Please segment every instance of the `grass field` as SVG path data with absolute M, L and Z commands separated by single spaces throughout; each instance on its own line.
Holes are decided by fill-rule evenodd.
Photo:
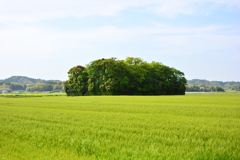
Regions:
M 11 94 L 0 94 L 0 97 L 15 98 L 31 97 L 39 97 L 54 96 L 66 96 L 66 93 L 27 93 L 15 94 L 9 93 Z
M 205 93 L 201 94 L 188 94 L 185 96 L 94 96 L 72 97 L 59 96 L 43 97 L 30 97 L 12 98 L 0 97 L 0 160 L 12 160 L 16 159 L 27 160 L 48 160 L 99 159 L 119 160 L 134 159 L 142 160 L 171 159 L 194 160 L 211 159 L 222 160 L 231 159 L 235 160 L 240 159 L 240 93 Z

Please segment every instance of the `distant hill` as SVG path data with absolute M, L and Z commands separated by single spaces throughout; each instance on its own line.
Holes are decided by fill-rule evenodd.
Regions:
M 187 80 L 188 85 L 189 84 L 193 84 L 196 85 L 205 86 L 209 85 L 221 87 L 225 89 L 230 89 L 238 87 L 240 87 L 240 82 L 233 82 L 235 81 L 229 82 L 215 81 L 211 81 L 198 79 L 195 79 L 191 80 Z
M 58 80 L 47 80 L 37 79 L 31 78 L 24 76 L 12 76 L 12 77 L 4 79 L 5 80 L 0 80 L 0 82 L 13 82 L 23 84 L 28 84 L 43 83 L 47 83 L 58 82 L 62 82 Z
M 221 87 L 225 89 L 230 89 L 238 87 L 240 87 L 240 82 L 233 82 L 235 81 L 229 82 L 215 81 L 211 81 L 199 79 L 195 79 L 191 80 L 187 80 L 187 84 L 190 84 L 204 86 L 210 85 L 213 86 L 217 86 Z M 45 83 L 49 83 L 62 82 L 59 80 L 49 80 L 37 79 L 31 78 L 24 76 L 12 76 L 12 77 L 1 80 L 0 79 L 0 83 L 7 82 L 13 82 L 23 84 L 28 84 Z

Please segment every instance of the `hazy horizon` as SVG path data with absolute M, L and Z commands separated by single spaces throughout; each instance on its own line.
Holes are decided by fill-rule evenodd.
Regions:
M 69 69 L 77 65 L 85 65 L 97 59 L 115 57 L 118 59 L 124 59 L 127 57 L 139 57 L 148 62 L 155 61 L 160 62 L 170 67 L 173 67 L 185 73 L 186 79 L 203 79 L 211 81 L 233 81 L 240 82 L 240 0 L 185 0 L 181 1 L 173 0 L 169 1 L 159 0 L 130 0 L 114 1 L 104 0 L 100 1 L 92 0 L 87 1 L 65 0 L 58 1 L 54 0 L 48 1 L 44 0 L 40 1 L 21 0 L 23 1 L 9 0 L 11 1 L 0 1 L 0 66 L 1 70 L 0 79 L 5 79 L 15 75 L 25 76 L 38 79 L 53 80 L 68 80 L 67 73 Z
M 37 78 L 26 76 L 16 75 L 11 76 L 6 78 L 1 79 L 0 77 L 0 81 L 3 80 L 4 80 L 11 77 L 16 76 L 27 77 L 28 78 L 39 79 L 48 81 L 49 80 L 58 80 L 60 79 L 49 79 Z M 214 81 L 228 82 L 240 82 L 240 81 L 228 81 L 214 80 L 202 79 L 194 78 L 192 79 L 186 79 L 189 80 L 201 80 Z M 66 80 L 59 80 L 61 81 L 65 81 Z

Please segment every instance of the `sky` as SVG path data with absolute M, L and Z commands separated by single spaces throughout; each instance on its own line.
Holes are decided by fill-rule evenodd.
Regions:
M 54 0 L 0 0 L 0 79 L 4 79 L 13 76 L 24 76 L 49 80 L 68 80 L 68 70 L 76 65 L 80 65 L 84 66 L 97 59 L 115 57 L 122 60 L 128 57 L 138 57 L 148 62 L 160 62 L 170 67 L 173 67 L 185 73 L 186 80 L 201 79 L 223 81 L 240 81 L 240 0 L 234 0 L 123 0 Z

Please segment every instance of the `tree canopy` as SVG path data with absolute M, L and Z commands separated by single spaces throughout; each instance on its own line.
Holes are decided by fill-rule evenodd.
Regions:
M 186 80 L 184 76 L 184 73 L 174 68 L 171 68 L 158 62 L 154 62 L 148 63 L 140 58 L 128 57 L 124 60 L 118 60 L 115 58 L 104 59 L 100 59 L 93 61 L 84 67 L 79 65 L 72 68 L 68 71 L 68 75 L 69 79 L 64 82 L 64 88 L 66 93 L 70 96 L 91 95 L 185 95 L 185 90 Z

